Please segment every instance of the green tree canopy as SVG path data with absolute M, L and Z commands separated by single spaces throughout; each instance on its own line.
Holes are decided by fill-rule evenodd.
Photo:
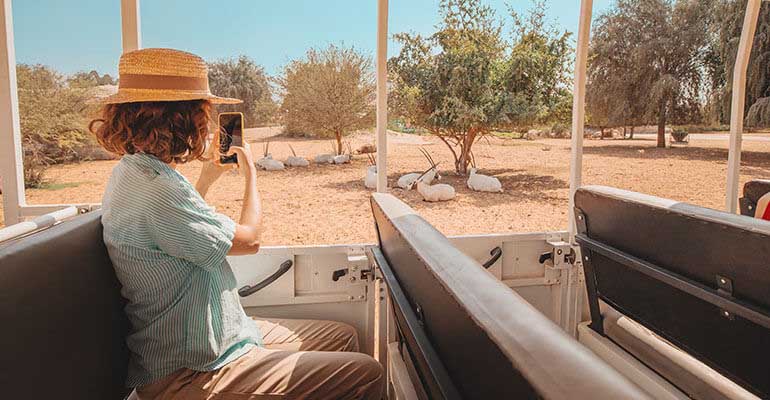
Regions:
M 216 95 L 241 99 L 244 103 L 233 105 L 221 105 L 216 108 L 220 111 L 238 111 L 244 114 L 246 126 L 262 126 L 273 122 L 277 108 L 272 96 L 271 86 L 263 68 L 247 56 L 242 55 L 237 58 L 208 62 L 210 90 Z
M 323 49 L 310 49 L 303 58 L 291 61 L 284 69 L 284 74 L 278 79 L 283 98 L 281 109 L 286 131 L 290 133 L 313 134 L 336 139 L 336 150 L 339 155 L 343 153 L 342 137 L 357 130 L 374 126 L 375 106 L 375 83 L 372 60 L 355 49 L 330 45 Z
M 658 147 L 665 147 L 665 127 L 669 122 L 686 123 L 700 121 L 703 80 L 702 70 L 704 50 L 707 46 L 709 19 L 707 12 L 710 8 L 709 1 L 677 0 L 618 0 L 613 8 L 599 17 L 593 35 L 589 79 L 589 113 L 596 113 L 596 120 L 604 120 L 607 124 L 652 123 L 658 125 Z M 618 111 L 609 109 L 618 106 Z
M 716 16 L 712 30 L 713 38 L 709 54 L 712 61 L 708 70 L 711 81 L 717 96 L 717 119 L 726 124 L 730 122 L 730 116 L 733 78 L 733 71 L 742 29 L 746 5 L 746 1 L 728 0 L 721 0 L 715 4 L 712 14 Z M 746 98 L 744 116 L 748 125 L 758 127 L 767 126 L 764 121 L 770 120 L 770 115 L 762 116 L 761 112 L 768 112 L 767 101 L 760 102 L 762 98 L 770 97 L 770 3 L 763 2 L 761 6 L 747 73 Z M 753 113 L 750 109 L 755 106 Z
M 439 7 L 441 22 L 431 37 L 399 32 L 394 38 L 402 44 L 400 53 L 389 60 L 392 88 L 390 98 L 390 107 L 393 113 L 428 131 L 443 141 L 453 155 L 456 171 L 464 175 L 470 162 L 470 154 L 473 144 L 493 129 L 503 127 L 517 127 L 568 119 L 570 99 L 568 87 L 569 75 L 569 32 L 561 33 L 545 25 L 545 2 L 537 1 L 525 19 L 512 11 L 513 33 L 510 44 L 503 37 L 503 23 L 495 15 L 493 10 L 479 0 L 441 0 Z
M 510 123 L 515 127 L 526 127 L 533 124 L 544 124 L 569 121 L 571 110 L 571 56 L 573 52 L 570 41 L 571 33 L 566 31 L 560 31 L 550 25 L 545 16 L 547 9 L 544 0 L 536 0 L 526 16 L 522 16 L 509 7 L 510 15 L 513 22 L 513 31 L 510 54 L 504 62 L 502 90 L 506 93 L 506 115 Z

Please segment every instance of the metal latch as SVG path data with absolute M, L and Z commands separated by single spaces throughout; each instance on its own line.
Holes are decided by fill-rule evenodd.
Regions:
M 558 283 L 561 276 L 561 270 L 569 269 L 573 266 L 576 260 L 576 251 L 570 243 L 560 240 L 547 240 L 548 245 L 552 247 L 552 251 L 541 254 L 538 261 L 543 264 L 550 260 L 551 261 L 550 265 L 546 265 L 545 270 L 545 279 L 547 283 L 553 284 Z

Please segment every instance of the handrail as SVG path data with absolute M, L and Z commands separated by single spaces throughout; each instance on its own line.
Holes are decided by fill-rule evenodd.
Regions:
M 74 216 L 78 214 L 78 208 L 73 206 L 72 206 L 40 216 L 29 221 L 22 222 L 0 229 L 0 243 L 19 237 L 38 230 L 50 227 L 63 220 Z
M 277 271 L 272 274 L 260 282 L 253 286 L 247 285 L 241 287 L 238 291 L 239 297 L 246 297 L 266 287 L 271 284 L 283 275 L 290 270 L 293 265 L 293 260 L 285 260 L 280 266 Z
M 493 248 L 490 252 L 491 258 L 487 261 L 482 264 L 485 269 L 489 269 L 502 255 L 502 250 L 500 246 Z

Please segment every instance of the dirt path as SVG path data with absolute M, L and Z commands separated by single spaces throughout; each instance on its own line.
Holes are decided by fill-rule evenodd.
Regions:
M 480 142 L 474 150 L 481 172 L 499 177 L 505 192 L 501 194 L 475 193 L 466 188 L 465 179 L 450 172 L 451 156 L 443 144 L 431 137 L 395 134 L 389 144 L 389 181 L 392 187 L 403 173 L 425 170 L 427 164 L 418 150 L 421 146 L 432 153 L 436 161 L 440 161 L 445 183 L 453 184 L 458 194 L 456 201 L 441 203 L 424 203 L 415 191 L 406 192 L 396 188 L 391 193 L 407 202 L 446 235 L 500 232 L 524 232 L 566 229 L 570 140 L 553 139 L 533 141 L 498 139 Z M 267 245 L 333 244 L 371 242 L 375 240 L 368 199 L 370 191 L 364 188 L 363 179 L 367 162 L 365 157 L 357 156 L 351 164 L 339 166 L 326 165 L 275 172 L 258 172 L 258 183 L 262 193 L 266 227 L 263 241 Z M 727 153 L 726 142 L 694 139 L 687 148 L 655 149 L 653 140 L 586 140 L 584 155 L 584 183 L 609 185 L 716 208 L 723 208 Z M 28 203 L 100 202 L 106 180 L 115 161 L 100 161 L 53 167 L 47 176 L 52 183 L 49 189 L 27 190 Z M 270 139 L 270 150 L 275 158 L 284 159 L 291 153 L 286 143 L 291 143 L 299 155 L 310 158 L 331 148 L 328 141 L 285 138 L 277 135 L 274 128 L 250 131 L 254 154 L 261 155 L 263 140 Z M 236 219 L 241 205 L 242 179 L 236 175 L 228 175 L 215 185 L 207 199 L 220 211 Z M 770 178 L 770 142 L 747 140 L 744 144 L 742 182 L 752 178 Z M 198 176 L 199 163 L 180 166 L 180 171 L 193 181 Z M 362 134 L 352 138 L 353 148 L 373 141 L 372 134 Z

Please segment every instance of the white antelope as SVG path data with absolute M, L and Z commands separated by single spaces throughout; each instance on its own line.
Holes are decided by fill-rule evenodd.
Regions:
M 429 153 L 425 149 L 420 148 L 420 150 L 426 158 L 431 166 L 431 167 L 422 179 L 427 183 L 430 184 L 437 179 L 441 179 L 437 169 L 437 163 L 435 163 Z M 397 186 L 405 190 L 411 190 L 419 177 L 420 177 L 421 173 L 410 173 L 400 177 L 397 182 Z
M 332 152 L 333 153 L 323 154 L 318 155 L 314 158 L 314 162 L 317 164 L 334 164 L 335 162 L 335 156 L 337 155 L 337 151 L 336 150 L 333 142 L 331 142 Z
M 287 157 L 286 165 L 290 166 L 291 167 L 306 167 L 309 165 L 309 161 L 306 158 L 297 156 L 295 151 L 291 145 L 288 145 L 292 153 L 292 156 Z
M 475 161 L 475 157 L 471 153 L 471 162 L 470 175 L 467 181 L 467 187 L 474 191 L 485 192 L 493 192 L 502 193 L 503 191 L 501 183 L 496 177 L 489 176 L 477 173 L 477 169 Z
M 417 186 L 417 190 L 423 198 L 424 201 L 433 202 L 446 201 L 454 199 L 456 195 L 455 189 L 451 186 L 447 184 L 443 184 L 429 185 L 423 181 L 422 177 L 430 171 L 428 170 L 419 177 L 416 182 Z
M 333 157 L 333 160 L 334 164 L 343 164 L 350 163 L 352 158 L 352 151 L 351 146 L 349 142 L 345 142 L 348 150 L 348 151 L 347 155 L 344 151 L 344 150 L 339 154 Z
M 333 161 L 334 156 L 331 154 L 319 154 L 321 155 L 317 155 L 314 159 L 315 164 L 330 164 L 334 163 L 334 159 Z
M 284 170 L 284 163 L 278 160 L 274 160 L 269 152 L 269 141 L 264 144 L 263 150 L 263 157 L 256 161 L 255 165 L 267 171 L 271 171 Z
M 366 188 L 371 189 L 376 189 L 377 183 L 377 169 L 375 157 L 370 154 L 367 154 L 369 161 L 369 165 L 367 168 L 366 174 L 364 182 Z

